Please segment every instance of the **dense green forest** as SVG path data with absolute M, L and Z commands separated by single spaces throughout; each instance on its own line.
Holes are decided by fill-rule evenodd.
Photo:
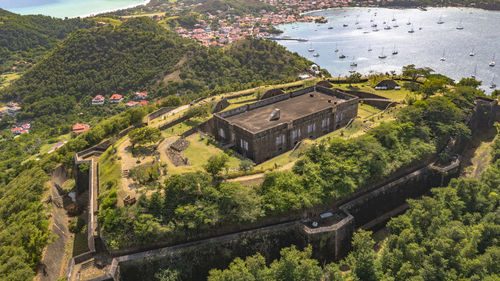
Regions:
M 400 168 L 422 161 L 442 149 L 451 136 L 469 136 L 470 131 L 463 122 L 474 106 L 474 100 L 478 90 L 465 86 L 459 86 L 454 90 L 446 93 L 442 96 L 435 96 L 419 101 L 401 110 L 397 120 L 383 124 L 371 130 L 365 135 L 351 139 L 333 138 L 311 147 L 295 165 L 291 171 L 273 172 L 266 174 L 263 185 L 253 188 L 243 187 L 237 183 L 221 181 L 218 172 L 223 169 L 222 160 L 214 159 L 213 163 L 220 168 L 206 167 L 207 171 L 170 176 L 159 189 L 149 197 L 141 196 L 135 206 L 116 207 L 117 182 L 102 182 L 101 187 L 99 220 L 102 232 L 113 249 L 150 243 L 157 240 L 198 234 L 209 229 L 226 225 L 252 222 L 264 216 L 277 215 L 314 206 L 346 195 L 389 176 Z M 444 162 L 450 157 L 446 151 L 439 155 Z M 105 157 L 113 157 L 114 148 L 110 148 Z
M 0 280 L 31 280 L 34 276 L 34 270 L 41 258 L 42 252 L 45 247 L 52 239 L 49 228 L 49 222 L 46 215 L 46 206 L 41 201 L 42 194 L 46 187 L 45 184 L 48 179 L 48 177 L 44 171 L 38 167 L 34 167 L 25 171 L 7 185 L 0 184 Z
M 90 28 L 96 24 L 90 20 L 78 19 L 68 19 L 64 20 L 40 15 L 30 15 L 22 16 L 0 9 L 0 73 L 10 70 L 12 66 L 16 66 L 20 70 L 25 67 L 24 60 L 30 64 L 36 62 L 38 57 L 46 53 L 55 46 L 57 42 L 65 38 L 70 33 L 75 30 L 83 28 Z M 21 61 L 21 64 L 15 64 L 16 61 Z
M 289 81 L 297 79 L 297 73 L 306 70 L 311 63 L 296 54 L 292 54 L 274 42 L 250 38 L 234 44 L 227 49 L 206 48 L 165 29 L 148 18 L 136 18 L 129 20 L 118 26 L 109 25 L 97 28 L 80 30 L 73 33 L 53 50 L 46 58 L 31 69 L 12 85 L 0 93 L 3 100 L 19 100 L 23 109 L 17 119 L 33 119 L 40 122 L 35 127 L 53 127 L 59 125 L 66 125 L 76 119 L 76 114 L 84 114 L 82 119 L 90 119 L 89 112 L 102 116 L 110 116 L 109 110 L 89 111 L 91 97 L 100 94 L 108 97 L 114 93 L 119 93 L 130 96 L 134 91 L 149 90 L 153 99 L 173 94 L 207 95 L 246 88 L 269 82 Z M 180 78 L 164 82 L 163 77 L 177 70 Z
M 390 235 L 383 245 L 379 255 L 374 250 L 374 243 L 369 232 L 361 230 L 354 235 L 352 243 L 353 250 L 346 259 L 337 264 L 333 263 L 322 266 L 315 260 L 311 258 L 311 247 L 300 251 L 293 247 L 282 249 L 280 258 L 267 265 L 265 259 L 258 253 L 245 259 L 237 258 L 225 270 L 215 269 L 210 272 L 209 281 L 250 280 L 361 280 L 365 281 L 386 280 L 398 281 L 413 280 L 486 280 L 491 281 L 500 279 L 500 222 L 499 218 L 500 196 L 500 138 L 498 134 L 492 150 L 493 160 L 480 179 L 466 178 L 453 179 L 447 187 L 433 188 L 431 197 L 424 196 L 421 200 L 409 200 L 409 210 L 404 214 L 391 220 L 387 225 Z M 158 273 L 158 280 L 173 280 L 165 277 L 177 276 L 180 281 L 183 273 L 169 268 Z M 350 270 L 342 272 L 338 268 L 342 265 L 347 265 Z

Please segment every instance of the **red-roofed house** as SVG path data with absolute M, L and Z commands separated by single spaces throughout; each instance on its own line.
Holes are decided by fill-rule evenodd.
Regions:
M 147 105 L 148 103 L 148 101 L 142 100 L 138 103 L 141 105 Z
M 21 127 L 26 130 L 29 130 L 31 127 L 32 126 L 28 123 L 26 123 L 21 126 Z
M 126 104 L 128 107 L 136 107 L 138 104 L 139 103 L 135 101 L 131 101 Z
M 110 103 L 120 103 L 122 100 L 122 95 L 118 94 L 113 94 L 110 98 Z
M 142 91 L 144 92 L 136 92 L 135 94 L 138 99 L 142 99 L 143 100 L 147 98 L 148 92 L 146 91 Z
M 79 134 L 89 130 L 90 128 L 90 126 L 86 124 L 81 123 L 77 123 L 73 125 L 72 128 L 73 133 Z
M 20 127 L 15 127 L 11 129 L 11 132 L 16 135 L 20 135 L 22 133 L 23 129 Z
M 103 105 L 105 100 L 105 99 L 102 95 L 99 95 L 95 96 L 92 100 L 92 105 Z

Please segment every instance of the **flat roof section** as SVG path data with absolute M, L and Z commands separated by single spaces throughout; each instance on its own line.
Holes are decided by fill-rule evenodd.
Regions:
M 253 133 L 256 133 L 276 126 L 283 123 L 287 123 L 300 118 L 323 110 L 335 106 L 334 102 L 340 103 L 346 101 L 320 92 L 314 91 L 308 93 L 264 106 L 225 118 L 228 121 Z M 275 109 L 280 109 L 280 118 L 277 120 L 270 121 L 269 118 Z M 331 103 L 327 102 L 331 99 Z

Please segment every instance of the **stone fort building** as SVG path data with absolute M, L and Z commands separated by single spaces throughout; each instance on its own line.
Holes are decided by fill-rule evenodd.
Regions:
M 353 118 L 357 117 L 358 105 L 358 97 L 334 90 L 318 86 L 313 86 L 301 90 L 282 94 L 226 111 L 214 114 L 212 132 L 216 140 L 232 148 L 242 155 L 251 159 L 257 163 L 260 163 L 289 150 L 293 149 L 300 141 L 306 138 L 314 139 L 346 125 Z

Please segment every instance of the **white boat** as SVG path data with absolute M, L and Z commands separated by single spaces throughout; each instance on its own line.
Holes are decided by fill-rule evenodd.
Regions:
M 493 75 L 492 82 L 491 80 L 490 87 L 491 89 L 495 89 L 496 87 L 496 85 L 494 81 L 495 77 L 495 75 Z
M 393 13 L 392 21 L 396 21 L 395 16 L 394 18 L 394 14 Z
M 341 52 L 339 56 L 339 59 L 343 59 L 347 57 Z
M 489 64 L 490 67 L 494 67 L 495 65 L 495 53 L 492 58 L 492 60 Z
M 338 52 L 339 51 L 337 43 L 334 51 L 334 52 Z
M 319 53 L 315 53 L 314 52 L 313 57 L 319 57 Z
M 442 18 L 442 16 L 440 16 L 438 21 L 437 24 L 443 24 L 444 22 Z
M 406 25 L 411 25 L 411 22 L 409 17 L 407 24 L 406 22 Z
M 462 24 L 462 20 L 460 20 L 460 22 L 458 26 L 455 28 L 458 30 L 463 30 L 464 28 Z
M 472 56 L 470 57 L 475 56 L 474 48 L 472 48 L 471 53 L 470 51 L 469 56 Z
M 440 61 L 446 61 L 445 52 L 445 50 L 443 50 L 443 53 L 441 59 L 440 57 Z
M 312 48 L 312 42 L 310 45 L 310 49 L 309 47 L 308 52 L 314 52 L 314 48 Z
M 370 53 L 372 50 L 371 45 L 370 43 L 368 50 Z
M 357 63 L 355 62 L 355 58 L 353 55 L 353 60 L 350 64 L 351 67 L 357 67 Z
M 370 26 L 373 28 L 377 27 L 377 23 L 376 25 L 375 23 Z
M 396 46 L 394 46 L 394 48 L 392 52 L 392 55 L 397 55 L 398 53 L 398 49 L 397 51 Z
M 477 63 L 476 65 L 472 74 L 471 73 L 471 78 L 474 78 L 475 80 L 477 73 Z
M 387 57 L 384 53 L 384 48 L 382 48 L 382 52 L 381 53 L 378 57 L 381 59 L 385 59 Z
M 387 25 L 383 28 L 386 30 L 390 30 L 392 28 L 388 25 Z
M 414 29 L 412 24 L 412 28 L 411 26 L 410 30 L 408 30 L 408 33 L 414 33 Z
M 393 26 L 395 28 L 399 27 L 399 26 L 396 21 Z
M 348 27 L 348 24 L 343 24 L 343 27 Z

